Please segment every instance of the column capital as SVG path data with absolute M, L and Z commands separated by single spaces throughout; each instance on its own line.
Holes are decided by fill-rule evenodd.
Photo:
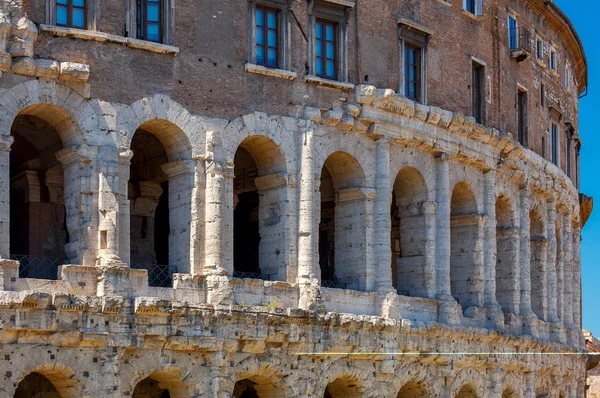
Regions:
M 92 158 L 92 154 L 88 146 L 80 145 L 82 146 L 70 146 L 56 152 L 55 155 L 58 161 L 62 164 L 63 168 L 68 167 L 75 163 L 80 162 L 90 162 Z
M 119 164 L 129 166 L 132 158 L 133 158 L 134 154 L 133 150 L 127 149 L 129 150 L 121 151 L 119 154 Z
M 0 152 L 9 152 L 14 141 L 14 137 L 9 134 L 0 134 Z
M 438 153 L 435 157 L 435 160 L 439 162 L 445 162 L 451 159 L 451 157 L 448 153 L 444 152 L 440 152 L 442 153 Z
M 169 180 L 175 179 L 188 174 L 192 173 L 193 167 L 189 163 L 189 161 L 181 160 L 176 160 L 162 165 L 161 168 L 167 176 Z

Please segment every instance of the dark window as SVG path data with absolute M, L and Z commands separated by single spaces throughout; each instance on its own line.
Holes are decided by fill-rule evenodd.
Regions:
M 542 142 L 542 156 L 545 160 L 546 158 L 546 137 L 542 137 L 541 144 Z
M 56 25 L 85 29 L 86 27 L 86 16 L 87 12 L 85 0 L 56 0 Z
M 405 96 L 408 98 L 419 101 L 421 96 L 421 49 L 407 44 L 406 43 L 404 56 L 405 66 L 404 76 L 405 80 Z
M 581 146 L 577 143 L 575 147 L 575 183 L 577 188 L 579 189 L 580 171 L 579 169 L 580 165 L 580 152 Z
M 550 56 L 550 66 L 552 70 L 556 71 L 557 69 L 556 55 L 556 51 L 552 50 Z
M 315 41 L 315 71 L 317 76 L 332 79 L 337 79 L 337 59 L 336 55 L 337 51 L 337 23 L 317 20 L 316 24 Z
M 162 30 L 161 26 L 162 22 L 162 0 L 137 0 L 137 38 L 140 39 L 155 42 L 162 42 Z
M 278 11 L 272 9 L 261 7 L 257 7 L 256 12 L 256 64 L 272 67 L 278 67 Z
M 518 40 L 517 21 L 513 16 L 509 16 L 509 49 L 512 50 L 516 50 L 518 47 Z
M 473 112 L 472 116 L 475 118 L 477 123 L 483 123 L 483 99 L 484 67 L 477 63 L 473 63 L 472 68 L 472 108 Z
M 528 139 L 527 134 L 528 121 L 527 106 L 527 92 L 519 90 L 518 95 L 518 139 L 521 144 L 526 148 Z
M 570 130 L 567 130 L 566 139 L 566 172 L 568 177 L 571 178 L 571 161 L 572 155 L 571 157 L 572 145 L 572 134 Z
M 558 163 L 558 126 L 556 123 L 552 123 L 551 128 L 551 160 L 556 166 Z
M 541 84 L 540 93 L 540 98 L 541 106 L 545 106 L 545 88 L 544 84 Z
M 542 40 L 538 38 L 536 42 L 536 56 L 539 60 L 543 61 L 543 42 Z
M 476 4 L 477 0 L 466 0 L 465 9 L 467 11 L 471 13 L 476 14 Z

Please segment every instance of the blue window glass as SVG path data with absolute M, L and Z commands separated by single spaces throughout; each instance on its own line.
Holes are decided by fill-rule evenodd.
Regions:
M 56 24 L 58 25 L 62 25 L 66 26 L 69 24 L 68 17 L 68 6 L 64 6 L 60 5 L 57 4 L 56 11 Z
M 255 19 L 256 53 L 256 64 L 272 67 L 278 67 L 278 37 L 279 33 L 278 28 L 279 11 L 268 8 L 257 7 Z
M 163 7 L 162 0 L 137 0 L 137 8 L 136 12 L 137 18 L 137 38 L 155 42 L 162 42 L 162 9 Z
M 56 0 L 56 25 L 71 27 L 86 29 L 86 0 Z
M 421 49 L 412 46 L 408 44 L 405 44 L 404 59 L 404 72 L 405 96 L 408 98 L 419 101 L 420 99 L 420 88 L 421 82 L 420 78 L 421 68 Z
M 337 79 L 337 40 L 336 36 L 337 30 L 337 24 L 335 23 L 323 21 L 317 21 L 315 28 L 315 74 L 318 76 L 333 79 Z
M 75 27 L 81 28 L 85 28 L 85 14 L 84 9 L 80 8 L 73 8 L 72 13 L 72 26 Z

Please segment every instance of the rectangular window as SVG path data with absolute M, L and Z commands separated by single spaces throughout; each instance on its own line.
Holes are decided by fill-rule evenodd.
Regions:
M 542 156 L 545 160 L 546 158 L 546 151 L 547 153 L 546 146 L 546 137 L 544 136 L 543 135 L 541 140 L 542 148 Z M 547 134 L 547 132 L 544 133 Z
M 557 57 L 556 50 L 554 49 L 551 50 L 550 59 L 550 68 L 555 71 L 557 70 Z
M 483 119 L 484 79 L 484 67 L 478 63 L 474 62 L 472 65 L 472 115 L 476 120 L 477 123 L 481 124 L 483 123 Z
M 404 76 L 405 80 L 405 96 L 416 101 L 421 101 L 421 49 L 417 47 L 407 44 L 405 44 L 405 52 L 404 56 L 405 66 Z
M 86 20 L 87 11 L 86 6 L 86 0 L 56 0 L 56 25 L 77 28 L 85 29 L 87 25 Z
M 544 50 L 543 49 L 543 43 L 542 39 L 538 37 L 536 40 L 536 58 L 541 61 L 543 61 Z
M 569 178 L 571 178 L 571 161 L 572 157 L 571 153 L 572 149 L 572 133 L 568 130 L 567 129 L 566 140 L 566 173 Z
M 315 73 L 317 76 L 329 79 L 337 79 L 338 74 L 337 67 L 337 35 L 338 23 L 321 20 L 317 20 L 315 27 Z
M 279 17 L 279 10 L 257 6 L 255 19 L 256 19 L 255 33 L 256 39 L 256 64 L 262 65 L 275 68 L 279 67 L 278 57 Z
M 473 14 L 476 14 L 477 8 L 477 0 L 465 0 L 465 10 Z
M 576 143 L 575 150 L 575 184 L 578 189 L 580 188 L 580 159 L 580 151 L 581 147 L 579 143 Z
M 527 92 L 522 90 L 518 90 L 518 141 L 525 147 L 527 147 L 527 129 L 528 125 L 527 102 Z
M 540 91 L 540 100 L 541 106 L 545 106 L 545 97 L 546 91 L 545 93 L 545 88 L 544 84 L 541 84 Z
M 155 42 L 162 42 L 162 11 L 163 5 L 161 0 L 137 0 L 137 8 L 136 12 L 137 18 L 137 33 L 136 37 L 139 39 Z
M 551 127 L 551 161 L 556 165 L 558 165 L 558 154 L 559 156 L 558 149 L 558 126 L 556 123 L 552 122 Z
M 509 15 L 508 26 L 509 32 L 509 48 L 510 50 L 514 50 L 518 49 L 519 44 L 518 41 L 518 27 L 516 18 L 512 15 Z

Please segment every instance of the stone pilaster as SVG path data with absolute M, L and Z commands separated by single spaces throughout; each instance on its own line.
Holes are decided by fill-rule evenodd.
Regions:
M 130 202 L 128 197 L 131 159 L 133 156 L 133 151 L 127 150 L 119 154 L 119 231 L 119 254 L 122 261 L 131 266 L 131 244 L 130 233 L 131 229 L 130 222 L 131 224 Z
M 195 175 L 194 174 L 195 165 L 193 161 L 177 160 L 172 162 L 162 165 L 162 169 L 168 177 L 169 195 L 168 201 L 169 205 L 169 221 L 170 225 L 169 246 L 169 265 L 177 268 L 177 273 L 190 274 L 190 234 L 192 195 Z
M 0 137 L 0 259 L 8 259 L 10 256 L 10 175 L 10 152 L 10 148 L 13 142 L 13 137 L 8 134 L 1 134 Z
M 483 228 L 484 230 L 484 245 L 483 249 L 484 263 L 484 304 L 486 308 L 490 313 L 490 317 L 494 319 L 496 323 L 502 322 L 502 311 L 496 297 L 496 274 L 497 252 L 496 227 L 497 227 L 496 208 L 496 170 L 490 170 L 484 174 L 484 211 L 486 215 Z
M 120 217 L 123 217 L 119 210 L 120 206 L 120 188 L 119 172 L 120 164 L 116 147 L 111 152 L 109 148 L 106 148 L 97 163 L 97 168 L 99 181 L 98 186 L 98 203 L 99 217 L 97 237 L 98 265 L 116 265 L 123 266 L 123 262 L 120 258 Z
M 192 192 L 191 205 L 190 243 L 190 273 L 194 275 L 201 275 L 204 267 L 204 249 L 205 241 L 204 237 L 205 207 L 206 175 L 205 164 L 203 160 L 198 159 L 193 161 L 193 169 L 194 179 Z
M 525 373 L 525 385 L 524 398 L 536 398 L 536 373 L 534 372 L 527 372 L 529 373 Z
M 557 274 L 556 270 L 557 256 L 556 220 L 556 200 L 553 198 L 547 201 L 547 216 L 546 231 L 548 242 L 548 248 L 546 257 L 547 291 L 547 321 L 553 323 L 558 323 L 557 298 Z
M 391 221 L 390 217 L 391 199 L 390 164 L 390 143 L 388 139 L 380 138 L 377 142 L 377 160 L 376 183 L 377 195 L 375 201 L 375 210 L 372 218 L 374 222 L 374 238 L 372 256 L 374 259 L 376 269 L 375 284 L 375 289 L 379 292 L 388 292 L 393 290 L 391 260 L 392 262 L 391 245 Z
M 442 300 L 449 301 L 454 301 L 451 295 L 450 284 L 450 208 L 451 194 L 449 184 L 449 160 L 450 158 L 448 154 L 442 154 L 436 158 L 436 199 L 437 203 L 436 234 L 436 268 L 435 268 L 437 291 L 436 297 Z
M 574 264 L 573 257 L 573 244 L 572 221 L 569 214 L 564 217 L 563 238 L 565 257 L 564 266 L 564 280 L 563 284 L 564 288 L 564 323 L 568 328 L 574 325 L 573 303 L 573 270 Z
M 581 318 L 581 302 L 582 298 L 581 283 L 581 229 L 579 225 L 575 224 L 572 232 L 573 238 L 573 273 L 572 277 L 573 283 L 573 323 L 576 330 L 581 334 L 582 319 Z
M 532 310 L 531 303 L 531 283 L 530 264 L 531 258 L 530 223 L 530 191 L 528 183 L 520 188 L 519 195 L 519 200 L 520 210 L 519 214 L 520 230 L 520 254 L 519 261 L 521 290 L 520 303 L 520 314 L 523 318 L 524 327 L 527 333 L 531 333 L 531 323 L 536 317 Z
M 427 292 L 427 297 L 432 299 L 436 297 L 437 290 L 436 279 L 436 235 L 437 231 L 436 227 L 437 203 L 432 201 L 423 203 L 422 209 L 425 220 L 426 237 L 425 248 L 425 265 L 424 276 Z

